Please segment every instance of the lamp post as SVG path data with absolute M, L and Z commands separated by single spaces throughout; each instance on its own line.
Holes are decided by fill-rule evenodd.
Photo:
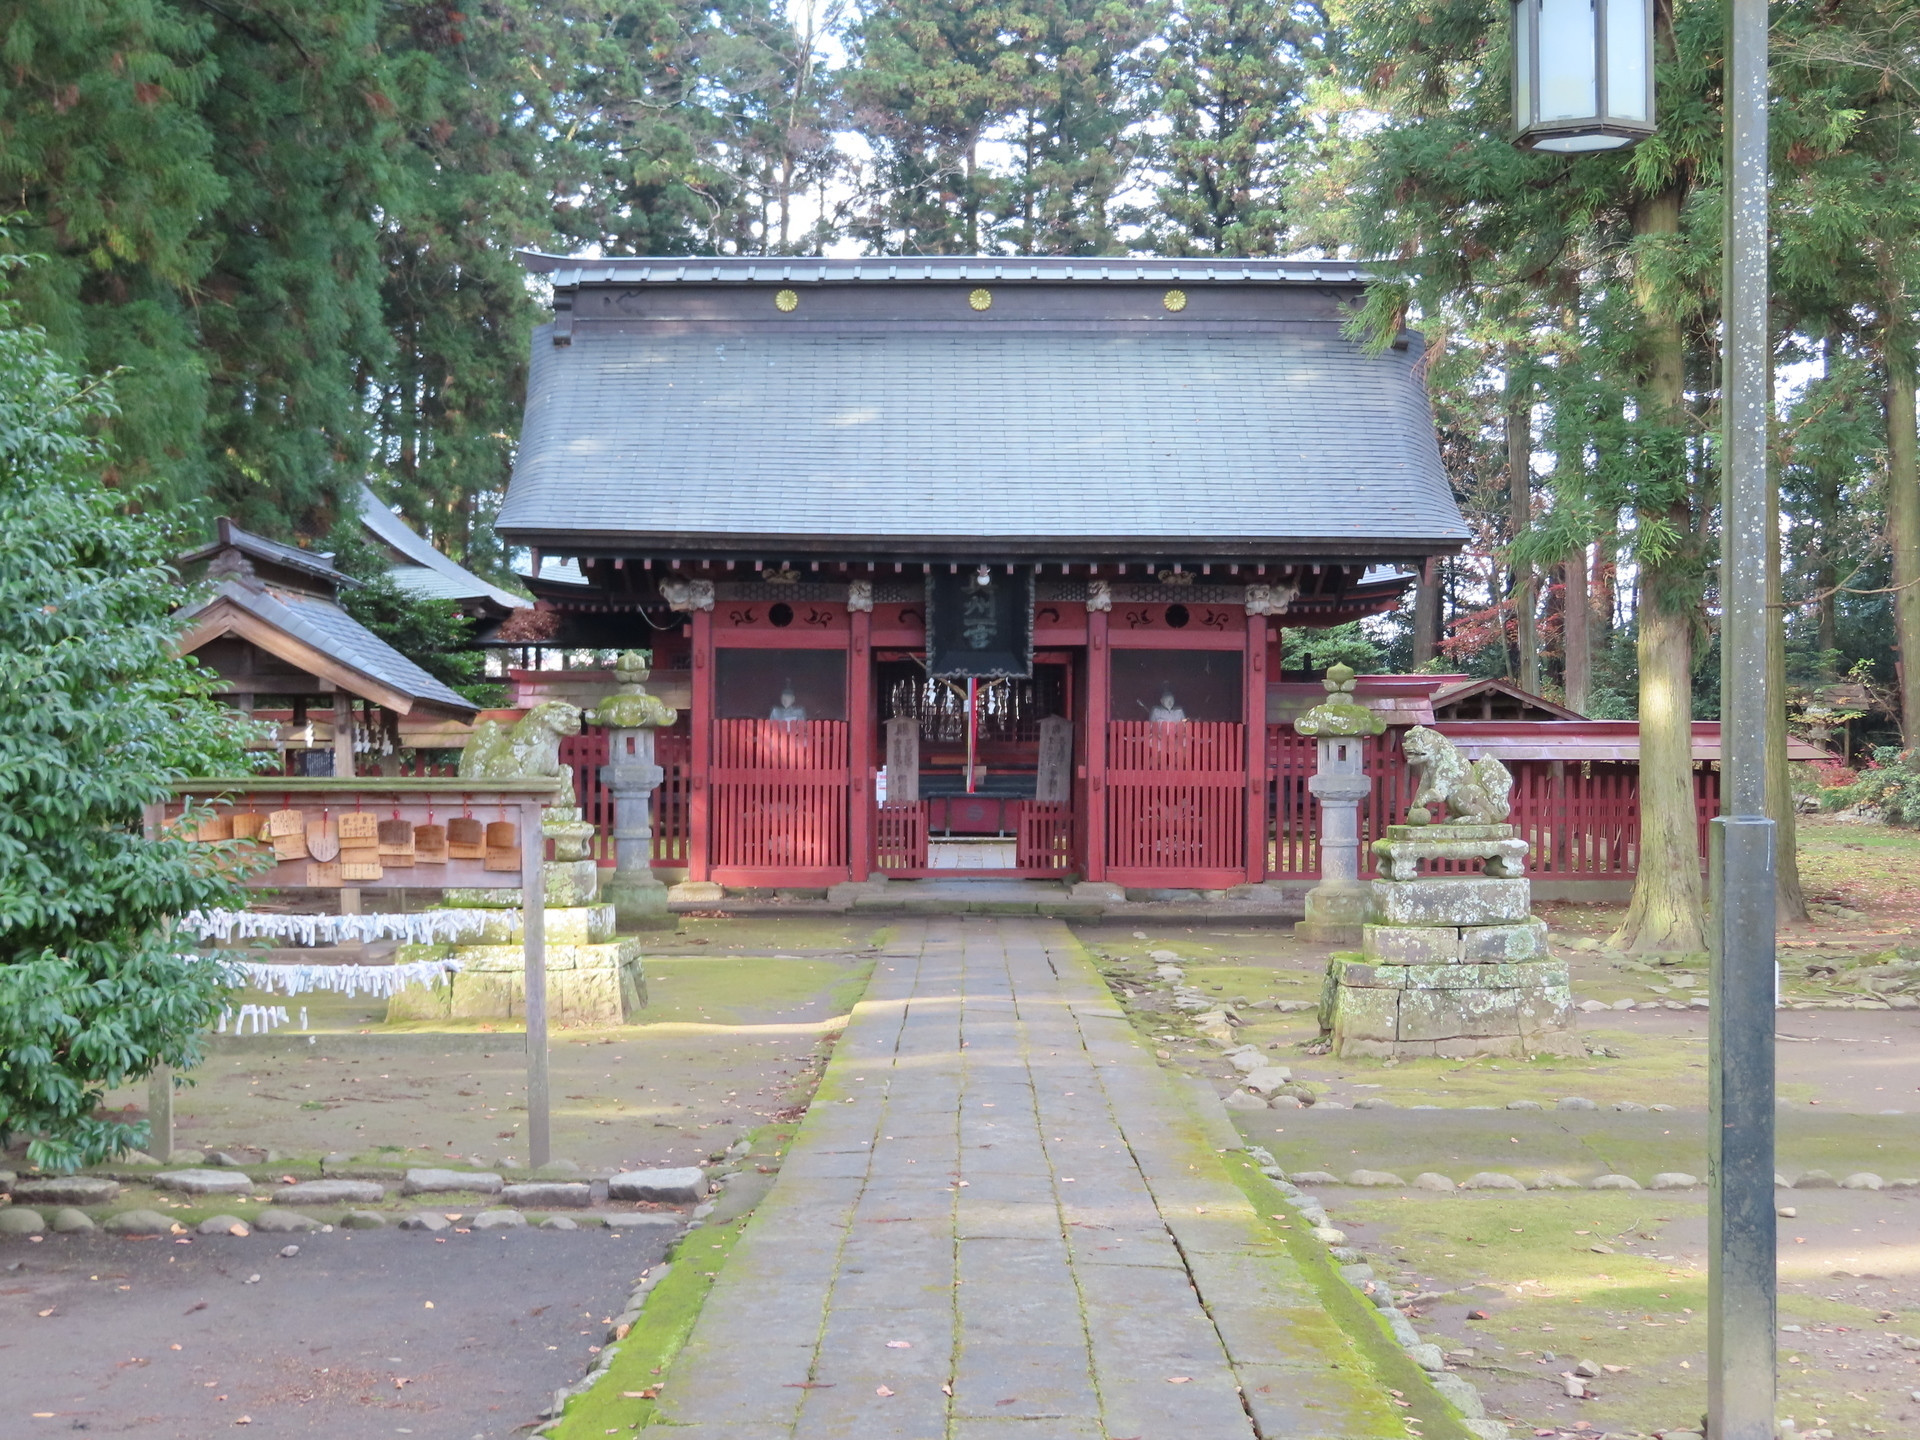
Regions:
M 1723 628 L 1722 807 L 1710 830 L 1712 984 L 1710 1015 L 1710 1254 L 1708 1424 L 1713 1440 L 1774 1440 L 1777 1239 L 1774 1200 L 1774 826 L 1766 812 L 1767 644 L 1766 580 L 1775 537 L 1769 532 L 1766 473 L 1768 338 L 1767 0 L 1726 0 L 1724 318 L 1722 624 Z M 1513 0 L 1515 143 L 1530 150 L 1569 153 L 1627 147 L 1654 131 L 1652 0 Z

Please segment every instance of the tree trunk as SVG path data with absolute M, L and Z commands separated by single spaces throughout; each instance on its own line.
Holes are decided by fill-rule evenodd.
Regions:
M 1586 547 L 1582 544 L 1563 563 L 1563 680 L 1564 702 L 1568 708 L 1584 715 L 1588 707 L 1591 685 L 1591 630 L 1592 610 L 1588 584 L 1588 557 Z
M 1838 650 L 1837 607 L 1838 568 L 1834 558 L 1841 519 L 1840 510 L 1841 483 L 1838 468 L 1823 456 L 1814 479 L 1814 496 L 1817 524 L 1811 543 L 1817 558 L 1813 576 L 1816 593 L 1817 644 L 1823 663 L 1827 655 Z M 1823 345 L 1823 379 L 1832 379 L 1838 337 L 1829 333 Z
M 1785 618 L 1782 585 L 1778 446 L 1770 443 L 1767 448 L 1768 556 L 1766 590 L 1768 622 L 1766 761 L 1766 809 L 1776 826 L 1776 921 L 1790 924 L 1804 924 L 1811 920 L 1798 869 L 1796 812 L 1788 760 Z M 1769 417 L 1774 417 L 1774 382 L 1770 366 L 1767 389 Z M 1778 427 L 1776 420 L 1769 418 L 1770 432 Z
M 1532 480 L 1532 431 L 1529 387 L 1512 374 L 1517 357 L 1509 356 L 1506 422 L 1510 544 L 1516 547 L 1531 528 Z M 1535 584 L 1532 568 L 1510 550 L 1511 597 L 1515 616 L 1517 663 L 1516 681 L 1521 689 L 1537 694 L 1539 687 L 1539 650 Z
M 1422 564 L 1416 590 L 1412 624 L 1412 667 L 1417 670 L 1430 663 L 1436 654 L 1440 612 L 1439 560 L 1430 558 Z
M 1692 757 L 1692 597 L 1700 591 L 1682 556 L 1656 561 L 1640 556 L 1638 598 L 1640 840 L 1634 891 L 1625 917 L 1611 944 L 1634 953 L 1696 953 L 1706 950 L 1702 880 Z M 1644 403 L 1652 423 L 1682 423 L 1685 398 L 1685 340 L 1677 319 L 1658 307 L 1649 285 L 1635 288 L 1646 323 Z M 1641 234 L 1677 233 L 1683 195 L 1677 187 L 1639 203 L 1634 212 L 1634 229 Z M 1678 536 L 1693 529 L 1692 505 L 1680 501 L 1660 515 Z
M 1892 554 L 1893 606 L 1899 665 L 1899 686 L 1903 743 L 1910 747 L 1920 744 L 1920 456 L 1916 456 L 1915 363 L 1912 348 L 1889 335 L 1884 346 L 1888 384 L 1886 400 L 1888 455 L 1887 533 Z

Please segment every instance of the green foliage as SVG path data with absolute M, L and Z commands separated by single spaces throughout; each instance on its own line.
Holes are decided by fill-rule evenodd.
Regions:
M 1840 810 L 1863 806 L 1880 809 L 1887 823 L 1898 826 L 1920 826 L 1920 751 L 1888 746 L 1875 747 L 1871 762 L 1851 784 L 1828 787 L 1820 791 L 1820 803 L 1825 810 Z
M 330 536 L 335 567 L 361 582 L 357 588 L 343 588 L 339 598 L 342 608 L 363 626 L 423 669 L 478 705 L 493 705 L 502 699 L 502 686 L 484 679 L 485 652 L 475 644 L 475 623 L 462 614 L 455 601 L 418 597 L 395 582 L 378 551 L 363 538 L 357 524 L 342 524 Z
M 1170 9 L 1161 28 L 1161 45 L 1148 62 L 1149 102 L 1162 121 L 1149 143 L 1148 160 L 1157 174 L 1152 210 L 1141 215 L 1146 250 L 1159 255 L 1265 256 L 1284 252 L 1289 223 L 1288 186 L 1302 160 L 1309 118 L 1305 102 L 1310 71 L 1322 67 L 1337 38 L 1314 9 L 1267 0 L 1181 0 Z
M 113 412 L 103 386 L 85 384 L 61 368 L 39 332 L 0 312 L 0 612 L 9 618 L 0 631 L 0 1140 L 26 1132 L 32 1161 L 48 1168 L 75 1168 L 145 1142 L 145 1127 L 95 1115 L 104 1091 L 163 1063 L 190 1069 L 227 988 L 222 967 L 181 959 L 168 921 L 193 908 L 234 904 L 237 887 L 217 866 L 217 848 L 141 832 L 142 805 L 165 797 L 170 781 L 184 776 L 245 773 L 243 721 L 208 697 L 209 675 L 173 652 L 178 585 L 167 563 L 180 538 L 99 482 L 105 450 L 89 432 Z
M 1309 671 L 1317 674 L 1337 663 L 1346 665 L 1359 673 L 1380 673 L 1386 659 L 1386 651 L 1365 630 L 1362 622 L 1355 621 L 1340 625 L 1318 629 L 1290 628 L 1282 629 L 1283 670 L 1288 672 Z

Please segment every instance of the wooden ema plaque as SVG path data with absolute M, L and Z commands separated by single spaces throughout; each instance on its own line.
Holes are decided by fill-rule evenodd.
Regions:
M 553 787 L 544 781 L 506 781 L 464 789 L 460 780 L 371 777 L 340 782 L 320 777 L 250 777 L 244 780 L 183 782 L 175 800 L 147 812 L 157 834 L 187 818 L 183 836 L 231 851 L 248 888 L 299 890 L 350 887 L 519 888 L 522 865 Z
M 415 863 L 416 853 L 415 828 L 411 821 L 397 818 L 380 821 L 377 828 L 378 852 L 381 864 L 389 868 L 411 868 Z

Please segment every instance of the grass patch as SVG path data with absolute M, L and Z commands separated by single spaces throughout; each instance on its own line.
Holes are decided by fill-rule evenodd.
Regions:
M 1314 1288 L 1328 1318 L 1349 1341 L 1369 1373 L 1365 1384 L 1384 1393 L 1379 1414 L 1366 1435 L 1405 1436 L 1410 1430 L 1402 1421 L 1410 1417 L 1422 1421 L 1418 1432 L 1432 1440 L 1475 1440 L 1449 1405 L 1431 1389 L 1426 1374 L 1394 1340 L 1377 1311 L 1342 1278 L 1326 1248 L 1311 1236 L 1309 1225 L 1260 1171 L 1256 1162 L 1241 1151 L 1221 1156 L 1232 1181 L 1247 1195 L 1275 1239 L 1283 1244 Z M 1407 1406 L 1387 1405 L 1385 1396 L 1403 1399 Z
M 559 1440 L 578 1440 L 603 1436 L 615 1426 L 635 1431 L 651 1424 L 657 1412 L 656 1395 L 671 1362 L 685 1346 L 707 1296 L 750 1217 L 743 1216 L 729 1223 L 697 1228 L 682 1242 L 667 1274 L 648 1293 L 638 1319 L 620 1344 L 620 1351 L 591 1390 L 570 1400 L 561 1422 L 550 1432 Z M 704 1246 L 699 1259 L 692 1258 L 689 1245 Z

